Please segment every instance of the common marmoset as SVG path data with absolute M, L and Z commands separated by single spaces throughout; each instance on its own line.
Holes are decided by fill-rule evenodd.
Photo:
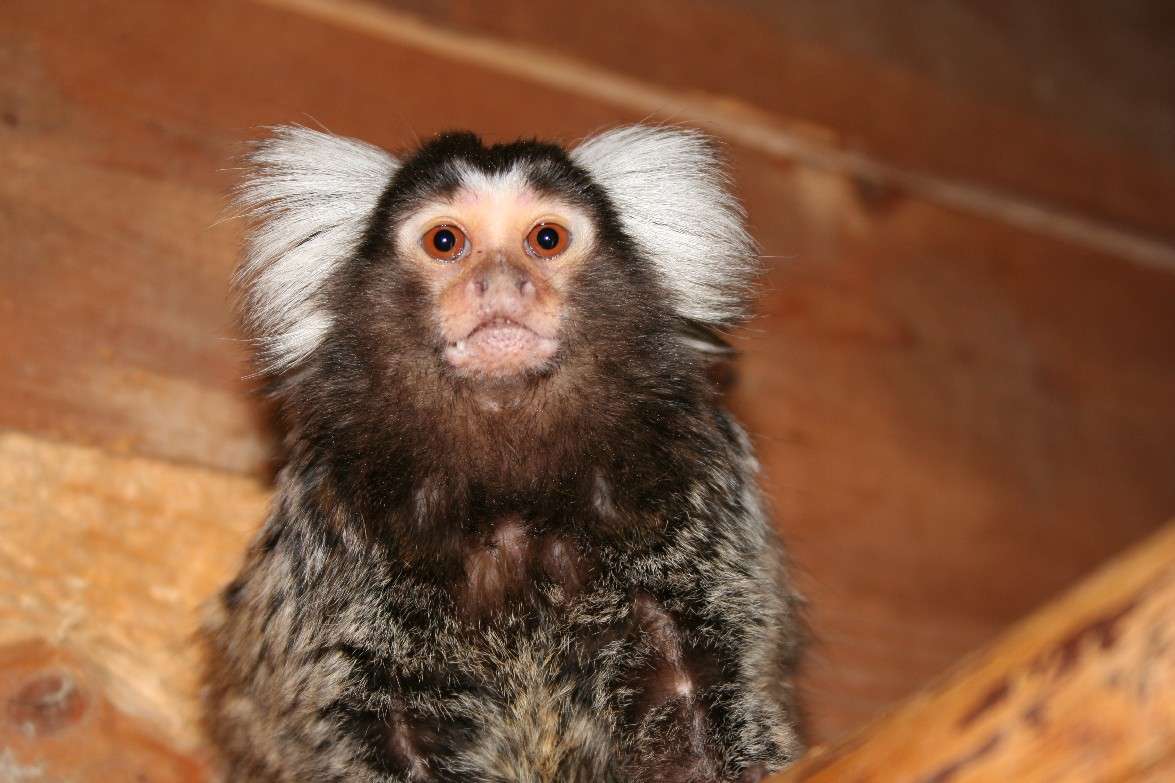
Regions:
M 794 759 L 800 747 L 791 681 L 800 639 L 796 599 L 756 489 L 756 465 L 747 438 L 725 410 L 707 375 L 707 336 L 742 320 L 758 260 L 713 144 L 699 132 L 635 125 L 601 133 L 570 149 L 535 141 L 488 145 L 469 132 L 442 133 L 401 158 L 360 142 L 298 127 L 280 127 L 254 149 L 238 199 L 252 223 L 238 278 L 244 321 L 289 433 L 270 517 L 209 617 L 208 725 L 224 756 L 230 781 L 752 781 Z

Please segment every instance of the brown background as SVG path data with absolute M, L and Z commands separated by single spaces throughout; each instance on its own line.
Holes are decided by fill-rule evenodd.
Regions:
M 1175 17 L 1165 2 L 1035 4 L 972 2 L 550 2 L 539 11 L 524 3 L 427 0 L 84 3 L 9 0 L 0 11 L 0 429 L 99 449 L 92 453 L 149 457 L 206 474 L 267 477 L 273 438 L 246 383 L 226 290 L 241 226 L 221 220 L 234 155 L 261 124 L 297 121 L 397 148 L 445 127 L 470 127 L 495 140 L 533 134 L 571 141 L 605 125 L 647 119 L 698 124 L 725 138 L 756 235 L 770 261 L 757 318 L 737 339 L 744 352 L 733 404 L 758 441 L 768 491 L 810 601 L 816 641 L 804 678 L 814 739 L 827 740 L 862 722 L 1175 513 Z M 207 537 L 229 569 L 243 542 L 217 519 Z M 79 546 L 49 506 L 40 522 L 59 547 Z M 20 572 L 21 553 L 0 547 L 0 571 Z M 259 522 L 252 495 L 229 526 Z M 175 547 L 171 535 L 157 533 L 144 557 Z M 19 587 L 0 599 L 0 609 L 19 607 Z

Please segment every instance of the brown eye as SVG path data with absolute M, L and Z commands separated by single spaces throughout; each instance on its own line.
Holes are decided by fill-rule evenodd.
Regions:
M 421 241 L 424 250 L 430 257 L 442 261 L 454 261 L 463 255 L 467 243 L 465 235 L 457 226 L 441 224 L 430 229 L 424 234 Z
M 555 223 L 540 223 L 532 228 L 526 239 L 526 245 L 529 252 L 536 256 L 543 258 L 550 258 L 558 255 L 565 251 L 570 243 L 570 232 L 564 227 Z

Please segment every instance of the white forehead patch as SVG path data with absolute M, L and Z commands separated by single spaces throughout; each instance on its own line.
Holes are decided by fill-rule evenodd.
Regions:
M 458 182 L 456 189 L 450 194 L 429 199 L 416 206 L 413 213 L 404 220 L 399 230 L 401 242 L 410 241 L 413 234 L 419 234 L 424 226 L 439 219 L 450 218 L 462 222 L 462 218 L 472 214 L 489 215 L 534 197 L 524 170 L 518 165 L 501 172 L 485 172 L 463 161 L 457 161 L 448 163 Z
M 701 133 L 685 129 L 637 125 L 606 131 L 583 142 L 571 152 L 572 159 L 587 171 L 606 192 L 616 207 L 623 230 L 658 270 L 678 312 L 685 317 L 721 328 L 743 318 L 759 263 L 755 245 L 746 232 L 742 207 L 729 191 L 725 169 L 710 140 Z
M 305 358 L 318 347 L 333 321 L 321 299 L 322 288 L 329 276 L 356 251 L 379 199 L 399 165 L 397 160 L 385 151 L 365 143 L 296 126 L 280 126 L 247 157 L 251 169 L 235 195 L 235 203 L 251 222 L 244 255 L 237 272 L 236 284 L 243 297 L 248 326 L 257 337 L 262 370 L 273 372 L 284 370 Z
M 450 194 L 423 202 L 401 222 L 397 230 L 397 245 L 404 248 L 412 246 L 430 225 L 448 219 L 455 221 L 470 234 L 469 239 L 476 246 L 521 250 L 526 233 L 537 219 L 553 219 L 566 225 L 580 248 L 591 246 L 595 233 L 591 218 L 585 210 L 557 196 L 537 190 L 529 179 L 530 164 L 525 161 L 500 172 L 487 172 L 461 161 L 449 164 L 459 180 L 457 188 Z
M 516 165 L 503 172 L 488 173 L 473 167 L 463 162 L 457 162 L 454 167 L 460 182 L 459 192 L 496 199 L 516 199 L 530 189 L 526 173 L 520 166 Z

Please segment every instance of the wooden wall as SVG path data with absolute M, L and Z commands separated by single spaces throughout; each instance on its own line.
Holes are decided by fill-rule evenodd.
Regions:
M 685 94 L 710 94 L 727 103 L 758 109 L 827 145 L 857 151 L 910 169 L 927 171 L 1083 211 L 1170 240 L 1175 237 L 1170 208 L 1175 201 L 1175 57 L 1175 11 L 1164 0 L 1079 0 L 1063 3 L 1025 3 L 1012 0 L 687 0 L 598 1 L 552 0 L 539 9 L 526 2 L 459 0 L 378 0 L 382 4 L 468 33 L 493 35 L 523 46 L 558 52 Z
M 0 14 L 0 429 L 123 455 L 252 477 L 268 477 L 274 436 L 245 382 L 226 290 L 241 226 L 221 220 L 234 155 L 260 124 L 300 121 L 396 148 L 442 128 L 468 125 L 495 139 L 534 134 L 572 140 L 605 125 L 649 118 L 700 124 L 726 138 L 741 192 L 770 265 L 756 319 L 737 339 L 744 353 L 733 402 L 759 443 L 767 488 L 810 602 L 816 641 L 804 679 L 815 739 L 835 737 L 901 697 L 1175 512 L 1175 187 L 1169 94 L 1175 49 L 1160 4 L 1133 3 L 1118 17 L 1085 2 L 1063 17 L 978 3 L 950 2 L 934 13 L 903 3 L 849 15 L 845 4 L 548 4 L 539 20 L 514 3 L 182 2 L 167 0 L 118 5 L 10 0 Z M 230 562 L 241 543 L 210 523 L 206 545 Z M 49 507 L 40 533 L 76 547 Z M 20 553 L 0 546 L 0 570 L 23 574 Z M 0 611 L 21 612 L 16 591 L 0 597 Z M 0 616 L 0 638 L 30 633 Z M 1024 84 L 1042 74 L 1056 74 L 1053 91 Z M 250 495 L 239 511 L 252 524 L 258 510 Z

